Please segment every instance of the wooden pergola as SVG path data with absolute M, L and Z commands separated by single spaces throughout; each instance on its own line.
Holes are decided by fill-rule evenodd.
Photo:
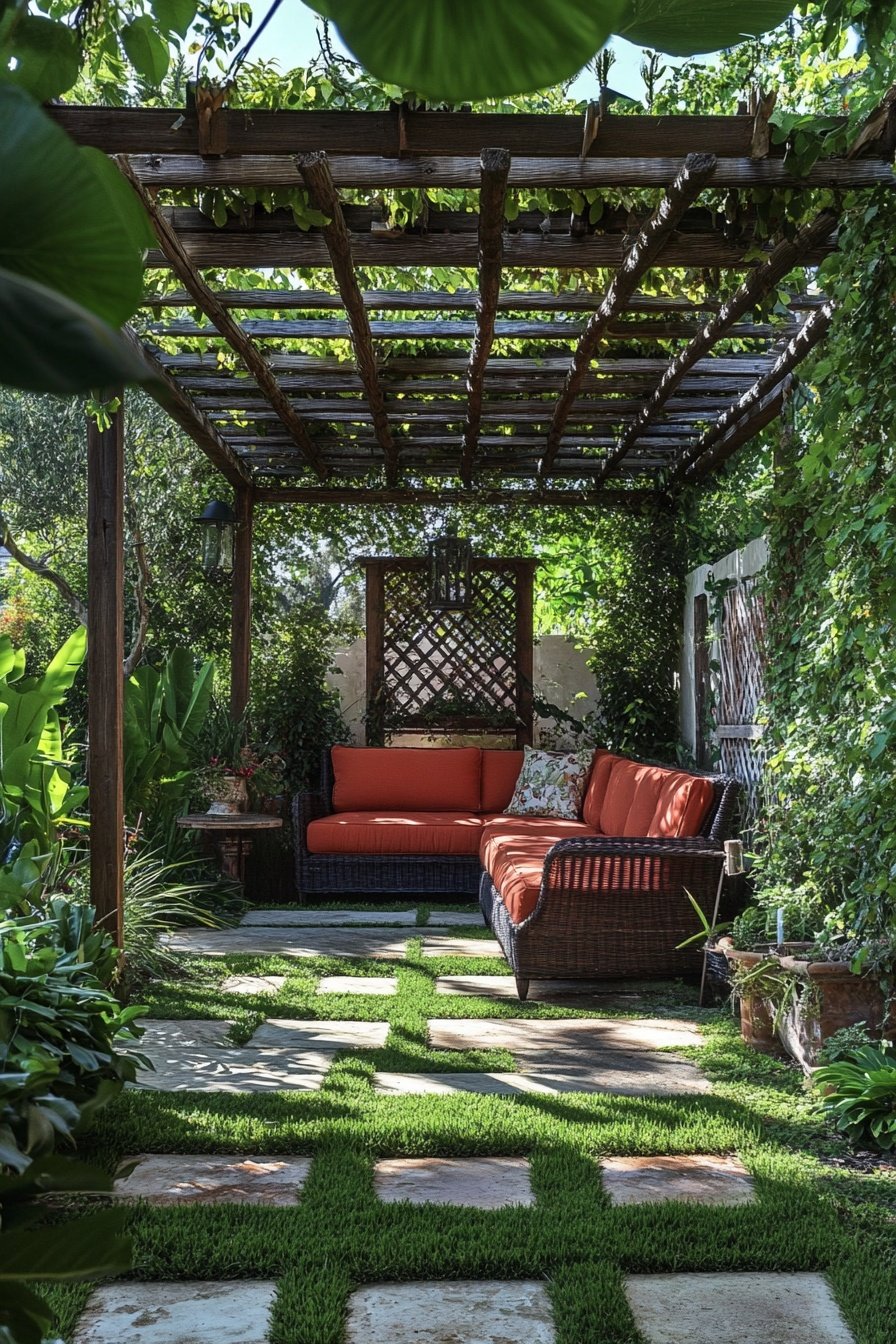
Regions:
M 257 506 L 307 502 L 345 505 L 478 503 L 630 509 L 668 507 L 683 484 L 707 479 L 781 412 L 794 371 L 830 326 L 834 305 L 813 287 L 797 284 L 781 321 L 756 321 L 754 311 L 795 272 L 820 263 L 837 246 L 838 208 L 827 203 L 779 240 L 759 237 L 757 201 L 775 189 L 831 195 L 894 184 L 895 102 L 890 97 L 841 157 L 820 159 L 803 174 L 771 139 L 764 102 L 733 116 L 615 116 L 592 104 L 585 116 L 421 111 L 402 105 L 383 112 L 339 112 L 55 107 L 49 113 L 76 140 L 114 156 L 151 215 L 159 244 L 145 259 L 154 278 L 132 335 L 155 378 L 149 390 L 235 489 L 237 520 L 232 616 L 232 707 L 241 714 L 249 693 L 253 513 Z M 119 413 L 108 430 L 91 429 L 89 446 L 90 732 L 93 892 L 100 916 L 117 927 L 121 908 L 122 421 Z M 300 230 L 289 211 L 249 209 L 219 227 L 198 208 L 199 194 L 220 188 L 303 189 L 326 224 Z M 603 211 L 593 224 L 588 210 L 504 212 L 509 191 L 543 188 L 601 195 Z M 401 230 L 390 226 L 379 192 L 408 187 L 422 192 L 419 216 Z M 229 270 L 283 268 L 295 274 L 292 288 L 229 288 Z M 468 208 L 440 209 L 424 198 L 428 187 L 466 191 Z M 439 267 L 470 270 L 469 286 L 447 289 L 432 275 Z M 306 287 L 308 271 L 332 273 L 331 287 Z M 730 270 L 739 280 L 719 299 L 717 280 Z M 385 269 L 396 278 L 387 289 L 370 285 Z

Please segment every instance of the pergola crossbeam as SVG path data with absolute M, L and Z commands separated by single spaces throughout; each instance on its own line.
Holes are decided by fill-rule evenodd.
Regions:
M 126 157 L 120 155 L 118 162 L 120 170 L 131 184 L 146 209 L 168 262 L 197 304 L 240 358 L 295 441 L 310 467 L 323 479 L 326 475 L 326 470 L 302 420 L 280 388 L 264 357 L 228 311 L 220 303 L 187 255 L 177 234 L 163 215 L 153 197 L 139 181 L 133 172 Z
M 622 311 L 643 277 L 653 265 L 682 216 L 711 177 L 716 165 L 714 154 L 689 154 L 658 208 L 640 231 L 626 254 L 623 264 L 612 281 L 597 311 L 590 319 L 577 347 L 556 406 L 539 472 L 541 479 L 548 478 L 570 408 L 576 398 L 607 326 Z
M 354 266 L 352 254 L 352 241 L 330 170 L 326 153 L 318 151 L 300 156 L 296 162 L 311 201 L 315 208 L 330 219 L 323 229 L 323 235 L 332 264 L 335 278 L 347 315 L 356 364 L 373 418 L 376 436 L 383 453 L 387 482 L 394 486 L 398 473 L 398 451 L 394 442 L 377 369 L 377 362 L 370 325 Z

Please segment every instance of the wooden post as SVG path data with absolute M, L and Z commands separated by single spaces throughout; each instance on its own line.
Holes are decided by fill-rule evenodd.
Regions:
M 235 720 L 241 719 L 249 702 L 250 684 L 252 618 L 252 577 L 254 500 L 251 488 L 241 487 L 236 491 L 235 506 L 236 522 L 234 544 L 234 559 L 232 593 L 231 653 L 231 714 Z
M 107 429 L 100 429 L 92 418 L 88 419 L 87 435 L 88 523 L 87 567 L 88 577 L 88 767 L 91 826 L 90 857 L 90 888 L 98 925 L 111 934 L 120 948 L 123 941 L 123 859 L 124 855 L 123 760 L 124 555 L 123 502 L 124 465 L 123 442 L 123 389 L 105 390 L 103 400 L 119 397 L 120 405 Z
M 532 745 L 534 728 L 534 662 L 533 639 L 533 592 L 536 561 L 525 561 L 517 564 L 516 569 L 516 706 L 517 717 L 516 744 L 520 749 L 527 745 Z
M 384 569 L 381 562 L 373 561 L 365 565 L 366 591 L 366 710 L 365 739 L 368 746 L 385 746 L 385 736 L 382 718 L 382 707 L 378 702 L 383 686 L 384 602 Z

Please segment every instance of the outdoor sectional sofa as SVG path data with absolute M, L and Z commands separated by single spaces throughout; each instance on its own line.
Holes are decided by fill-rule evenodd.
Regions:
M 714 906 L 724 862 L 724 841 L 730 835 L 738 786 L 732 779 L 643 763 L 606 752 L 596 751 L 579 821 L 505 815 L 522 762 L 522 752 L 463 748 L 336 747 L 325 754 L 321 792 L 298 795 L 294 803 L 297 887 L 301 896 L 361 893 L 479 895 L 484 919 L 496 936 L 515 975 L 520 996 L 525 998 L 530 978 L 653 978 L 689 974 L 700 968 L 700 951 L 676 946 L 696 932 L 698 924 L 685 892 L 690 892 L 709 916 Z

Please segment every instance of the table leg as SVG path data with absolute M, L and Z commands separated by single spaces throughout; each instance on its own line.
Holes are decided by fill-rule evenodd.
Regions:
M 219 840 L 219 851 L 222 874 L 232 880 L 243 884 L 245 877 L 245 862 L 252 849 L 252 841 L 238 834 L 224 837 Z

